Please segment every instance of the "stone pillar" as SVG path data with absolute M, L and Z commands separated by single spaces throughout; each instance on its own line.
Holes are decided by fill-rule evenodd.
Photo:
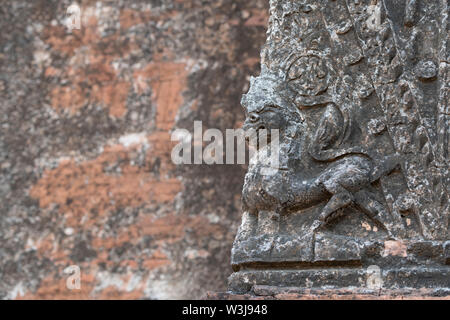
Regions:
M 236 238 L 233 248 L 232 261 L 234 271 L 229 280 L 230 298 L 237 294 L 299 298 L 340 296 L 371 297 L 378 295 L 386 297 L 448 296 L 450 291 L 449 243 L 449 95 L 448 2 L 444 0 L 271 0 L 267 42 L 263 49 L 261 75 L 252 79 L 249 91 L 241 101 L 248 115 L 244 128 L 279 130 L 280 158 L 287 165 L 270 175 L 261 174 L 264 163 L 251 164 L 243 190 L 249 212 L 257 212 L 252 219 L 245 217 L 247 225 Z

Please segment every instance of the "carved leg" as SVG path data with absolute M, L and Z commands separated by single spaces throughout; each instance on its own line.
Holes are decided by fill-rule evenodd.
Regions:
M 317 179 L 318 183 L 323 186 L 328 193 L 332 195 L 331 198 L 323 209 L 319 217 L 320 221 L 325 222 L 338 210 L 347 206 L 353 203 L 354 199 L 353 194 L 348 190 L 353 190 L 358 187 L 358 186 L 369 182 L 369 171 L 366 169 L 369 168 L 369 164 L 360 159 L 349 158 L 328 170 Z
M 332 214 L 338 210 L 347 206 L 353 203 L 354 198 L 350 192 L 344 189 L 342 191 L 336 194 L 334 194 L 323 209 L 319 217 L 319 220 L 325 222 Z

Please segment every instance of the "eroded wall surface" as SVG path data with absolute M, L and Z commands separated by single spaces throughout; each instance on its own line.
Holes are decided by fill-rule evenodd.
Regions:
M 5 1 L 0 8 L 0 137 L 0 299 L 79 299 L 200 298 L 207 290 L 224 291 L 230 272 L 230 250 L 240 219 L 240 196 L 245 168 L 237 165 L 196 165 L 177 167 L 171 161 L 170 131 L 177 127 L 192 130 L 194 120 L 202 121 L 205 128 L 229 129 L 240 127 L 244 118 L 239 102 L 242 93 L 248 89 L 248 76 L 259 72 L 259 50 L 264 41 L 268 15 L 266 0 L 239 1 L 217 0 L 81 1 L 81 28 L 70 33 L 63 24 L 70 1 Z M 64 268 L 75 264 L 81 269 L 81 290 L 67 290 Z

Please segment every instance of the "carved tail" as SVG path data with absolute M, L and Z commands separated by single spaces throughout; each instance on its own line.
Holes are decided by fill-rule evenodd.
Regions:
M 384 159 L 377 160 L 375 161 L 375 165 L 371 173 L 370 181 L 372 183 L 380 179 L 380 178 L 389 174 L 396 169 L 400 169 L 401 167 L 401 155 L 397 154 L 393 154 L 395 155 L 391 155 L 384 157 Z

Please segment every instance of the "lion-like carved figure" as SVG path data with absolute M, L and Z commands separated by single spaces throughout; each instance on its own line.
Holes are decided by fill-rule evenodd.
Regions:
M 275 76 L 266 74 L 252 79 L 249 92 L 243 96 L 241 103 L 246 113 L 245 130 L 252 129 L 279 130 L 280 169 L 271 175 L 262 174 L 263 163 L 250 164 L 245 180 L 243 191 L 243 210 L 256 217 L 262 212 L 271 212 L 271 219 L 276 220 L 283 214 L 308 208 L 323 202 L 327 203 L 313 225 L 315 230 L 328 223 L 339 209 L 352 205 L 356 207 L 385 229 L 390 236 L 394 224 L 384 206 L 370 192 L 370 186 L 382 175 L 392 171 L 397 162 L 392 158 L 376 163 L 358 147 L 327 152 L 334 155 L 318 161 L 320 151 L 339 139 L 341 129 L 336 119 L 339 113 L 335 104 L 331 103 L 323 105 L 325 119 L 317 123 L 308 123 L 295 102 L 295 94 L 285 81 L 281 81 Z

